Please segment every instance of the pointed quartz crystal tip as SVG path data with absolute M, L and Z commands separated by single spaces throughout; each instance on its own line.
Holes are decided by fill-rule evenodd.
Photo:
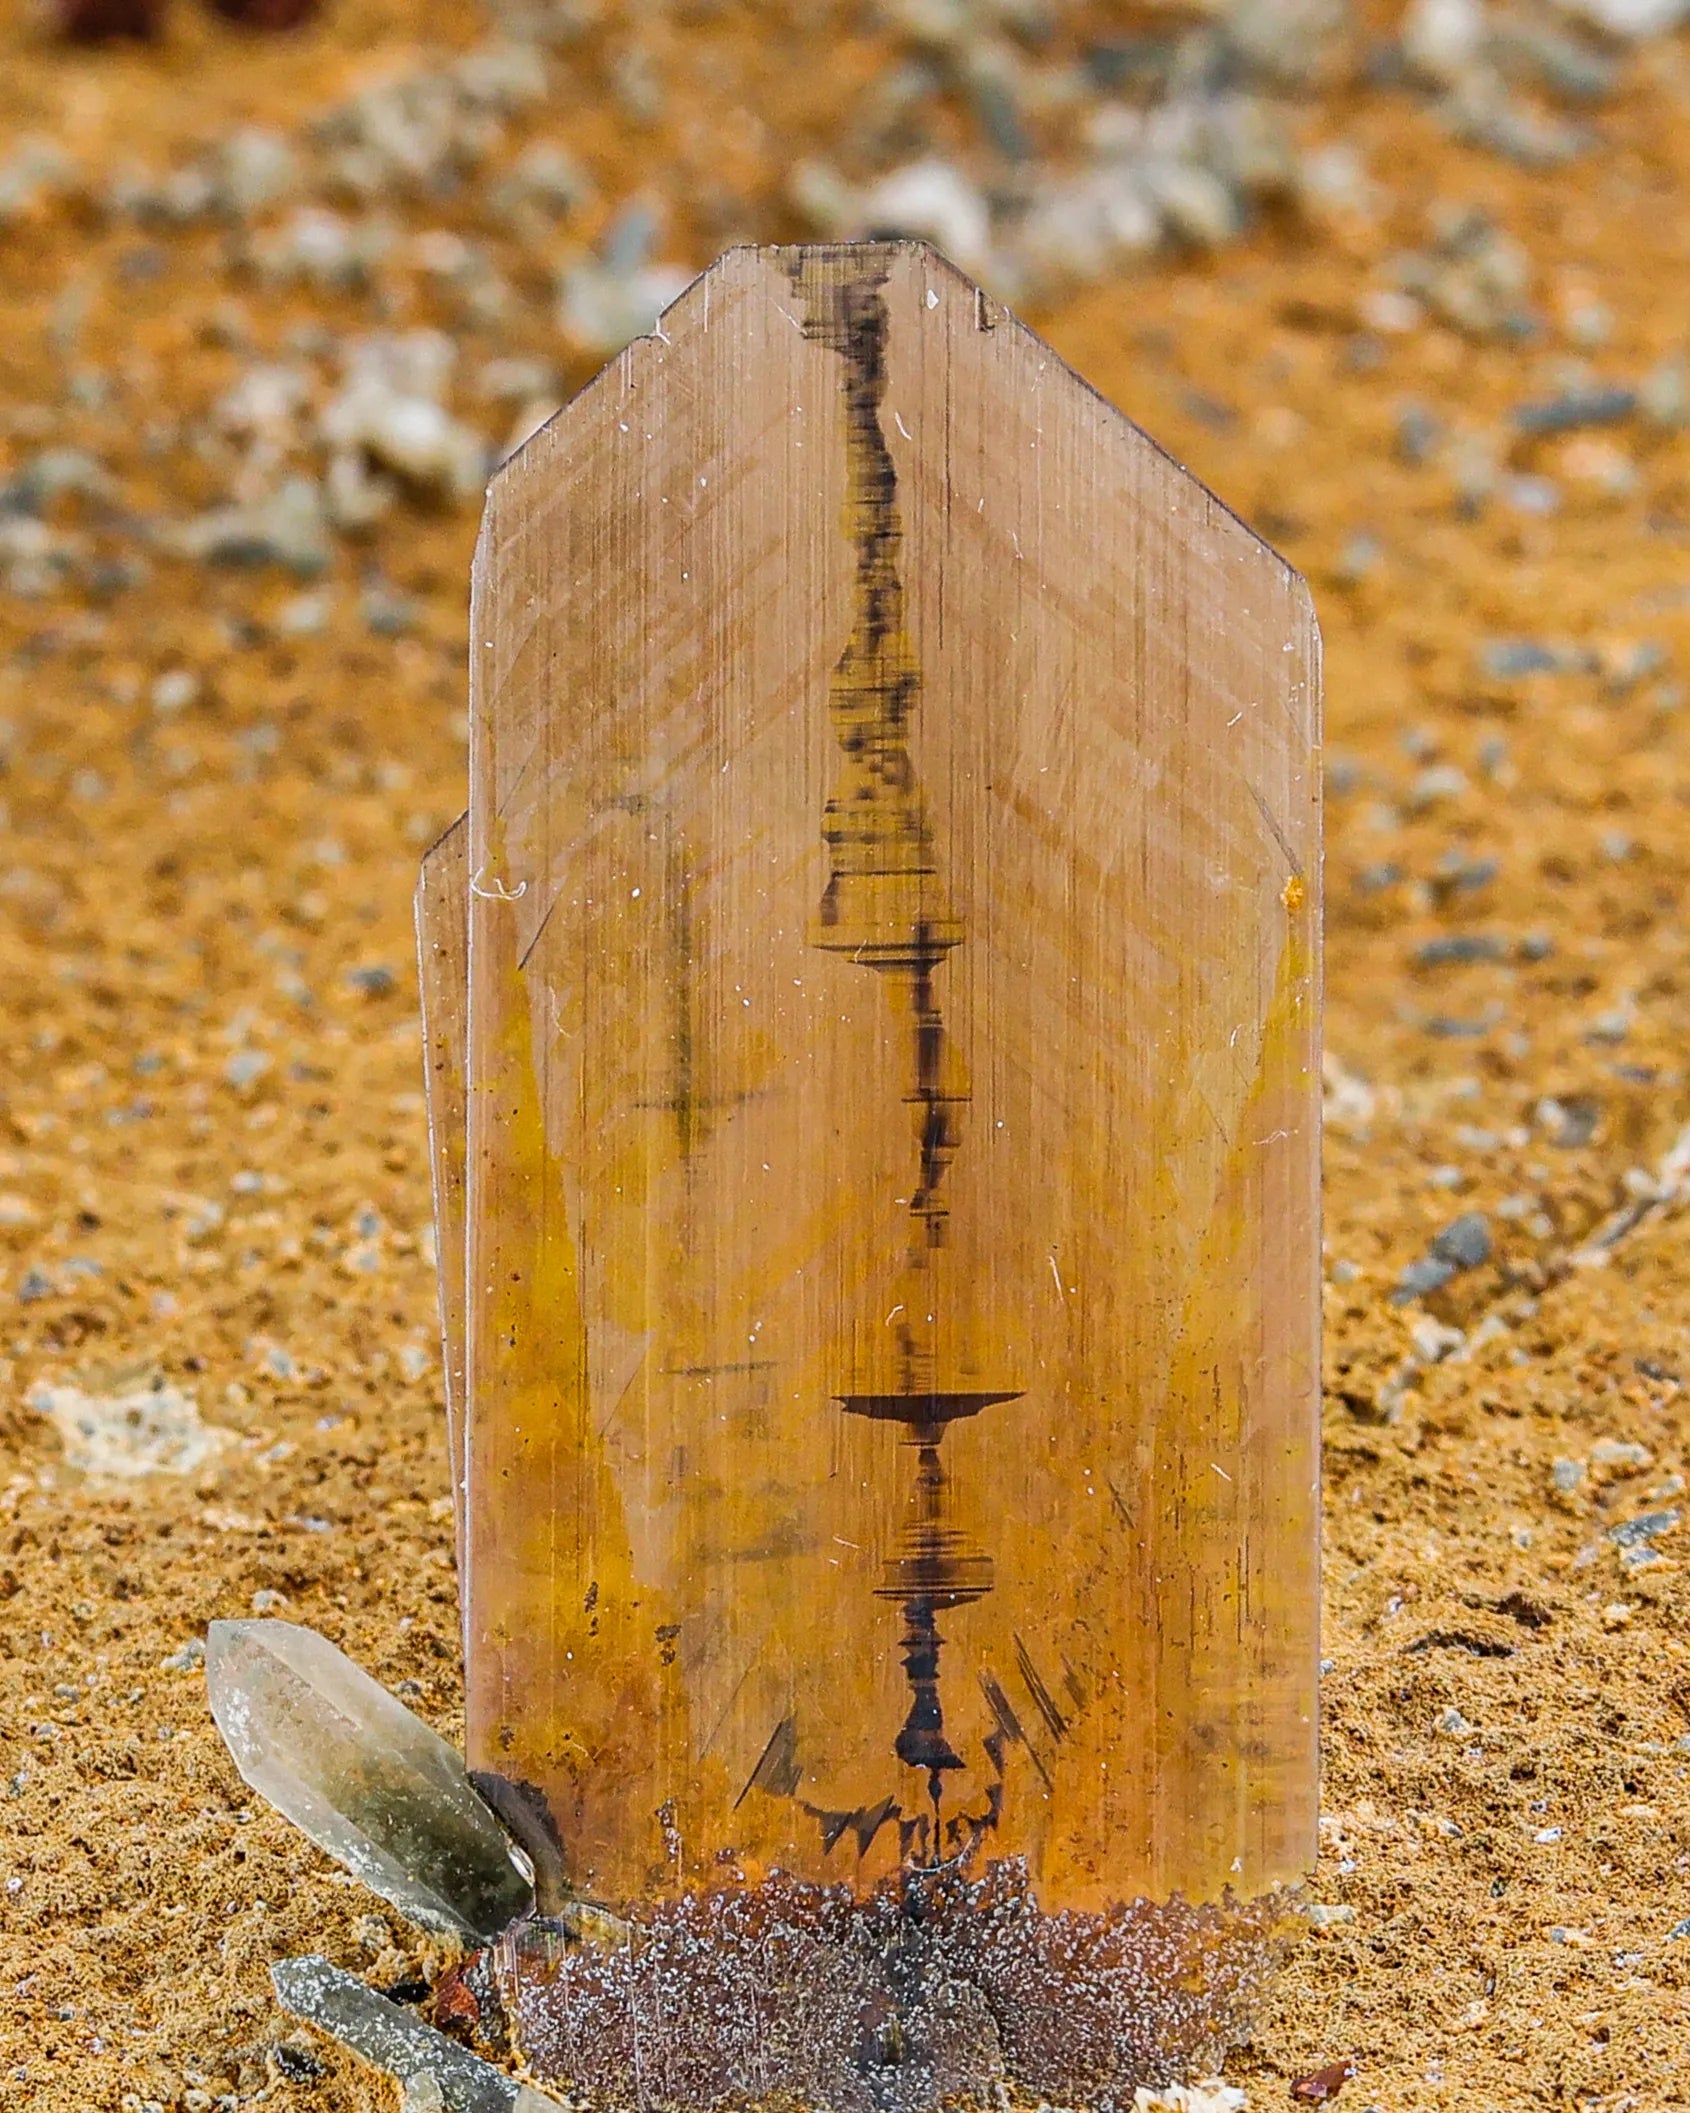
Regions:
M 469 1784 L 461 1758 L 444 1740 L 320 1634 L 280 1620 L 213 1621 L 207 1635 L 206 1670 L 211 1712 L 242 1777 L 327 1853 L 418 1925 L 482 1940 L 493 1937 L 533 1905 L 529 1884 L 513 1864 L 502 1827 Z

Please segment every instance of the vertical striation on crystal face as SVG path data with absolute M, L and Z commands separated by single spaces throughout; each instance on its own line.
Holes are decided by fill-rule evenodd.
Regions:
M 495 1935 L 531 1905 L 531 1889 L 512 1861 L 502 1829 L 467 1781 L 462 1760 L 444 1740 L 321 1635 L 291 1623 L 264 1619 L 213 1622 L 207 1634 L 206 1675 L 213 1716 L 243 1778 L 326 1852 L 413 1920 L 430 1928 L 480 1939 Z
M 436 1164 L 462 1153 L 462 1234 L 442 1237 L 449 1335 L 461 1313 L 468 1742 L 476 1778 L 549 1849 L 548 1899 L 594 1903 L 631 1925 L 616 1941 L 542 1922 L 501 1945 L 510 2009 L 542 2075 L 650 2106 L 795 2090 L 828 2107 L 905 2108 L 1002 2084 L 1108 2102 L 1235 2034 L 1313 1844 L 1316 1632 L 1318 636 L 1297 576 L 1015 321 L 916 244 L 733 252 L 502 470 L 491 493 L 475 572 L 466 938 L 438 905 L 430 1038 L 459 1033 L 465 1129 L 435 1133 Z
M 448 1459 L 452 1485 L 456 1545 L 460 1572 L 464 1561 L 465 1452 L 465 1250 L 467 1004 L 468 816 L 462 816 L 433 844 L 423 860 L 414 899 L 425 1051 L 425 1080 L 441 1313 Z

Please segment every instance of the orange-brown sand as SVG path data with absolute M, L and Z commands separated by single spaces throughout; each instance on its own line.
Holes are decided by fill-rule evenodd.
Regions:
M 1646 422 L 1515 443 L 1509 412 L 1559 388 L 1558 361 L 1632 383 L 1684 347 L 1690 220 L 1690 52 L 1668 41 L 1633 58 L 1585 159 L 1537 172 L 1455 144 L 1414 98 L 1334 89 L 1306 122 L 1357 144 L 1381 193 L 1372 217 L 1270 218 L 1241 244 L 1096 286 L 1032 317 L 1064 355 L 1266 533 L 1312 579 L 1328 642 L 1329 744 L 1325 1812 L 1312 1927 L 1232 2076 L 1269 2109 L 1308 2071 L 1353 2055 L 1344 2107 L 1665 2109 L 1690 2100 L 1690 1597 L 1671 1525 L 1630 1569 L 1610 1526 L 1683 1506 L 1690 1226 L 1668 1156 L 1690 1111 L 1684 860 L 1690 841 L 1690 431 Z M 400 508 L 314 585 L 156 556 L 132 585 L 0 596 L 0 1036 L 0 1736 L 4 1742 L 0 2104 L 34 2109 L 389 2106 L 393 2089 L 277 2014 L 267 1962 L 309 1949 L 395 1982 L 423 1962 L 416 1939 L 241 1785 L 210 1724 L 199 1671 L 175 1660 L 212 1618 L 266 1607 L 322 1629 L 451 1735 L 459 1680 L 409 901 L 419 851 L 464 803 L 465 594 L 474 512 Z M 14 467 L 48 443 L 93 450 L 135 507 L 179 517 L 226 495 L 226 443 L 192 436 L 242 367 L 308 326 L 376 328 L 368 295 L 279 290 L 225 275 L 217 230 L 112 226 L 69 203 L 0 232 L 0 442 Z M 92 167 L 169 157 L 247 117 L 287 127 L 363 79 L 479 33 L 468 6 L 348 0 L 307 37 L 258 45 L 182 6 L 163 50 L 64 55 L 8 28 L 0 96 L 7 133 L 62 137 Z M 835 61 L 785 14 L 689 8 L 651 19 L 668 77 L 724 82 L 720 109 L 679 97 L 643 127 L 597 94 L 620 18 L 571 55 L 570 144 L 611 199 L 650 177 L 695 201 L 678 254 L 784 222 L 774 144 L 825 138 L 833 99 L 874 64 L 872 38 L 852 27 Z M 1482 205 L 1530 257 L 1535 341 L 1370 327 L 1368 302 L 1437 201 Z M 193 1474 L 91 1482 L 69 1467 L 38 1390 L 158 1373 L 228 1437 Z M 1411 403 L 1452 431 L 1500 436 L 1502 477 L 1553 479 L 1558 512 L 1511 485 L 1463 514 L 1447 457 L 1415 466 L 1398 440 Z M 400 326 L 447 320 L 483 355 L 558 350 L 547 277 L 515 269 L 518 313 L 476 336 L 413 273 L 387 299 Z M 1493 1257 L 1421 1304 L 1389 1304 L 1399 1273 L 1467 1211 L 1487 1215 Z M 1496 674 L 1484 647 L 1519 638 L 1578 650 L 1560 671 Z M 360 598 L 368 567 L 414 605 L 402 636 L 371 631 Z M 54 515 L 100 548 L 125 536 L 85 497 Z M 474 227 L 473 194 L 405 224 Z M 160 675 L 193 674 L 188 700 L 159 709 Z

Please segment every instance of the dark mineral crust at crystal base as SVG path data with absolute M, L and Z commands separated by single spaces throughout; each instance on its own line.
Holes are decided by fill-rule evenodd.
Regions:
M 906 1874 L 864 1897 L 779 1876 L 692 1894 L 652 1911 L 623 1946 L 601 1946 L 547 1920 L 516 1924 L 487 1953 L 514 2045 L 530 2073 L 549 2089 L 608 2113 L 708 2113 L 731 2106 L 802 2105 L 824 2113 L 920 2113 L 943 2106 L 1002 2105 L 1005 2093 L 1107 2112 L 1131 2106 L 1135 2087 L 1208 2071 L 1247 2030 L 1256 1996 L 1286 1945 L 1291 1903 L 1286 1895 L 1204 1906 L 1139 1901 L 1105 1914 L 1041 1913 L 1017 1862 L 1008 1859 L 971 1879 L 958 1871 Z

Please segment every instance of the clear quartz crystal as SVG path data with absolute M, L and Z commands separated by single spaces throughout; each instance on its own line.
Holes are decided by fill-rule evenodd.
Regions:
M 412 1920 L 425 1927 L 484 1939 L 498 1932 L 532 1905 L 529 1885 L 513 1864 L 503 1829 L 469 1784 L 461 1757 L 437 1734 L 326 1639 L 311 1630 L 279 1620 L 213 1621 L 207 1636 L 206 1671 L 211 1711 L 242 1776 L 328 1854 Z

